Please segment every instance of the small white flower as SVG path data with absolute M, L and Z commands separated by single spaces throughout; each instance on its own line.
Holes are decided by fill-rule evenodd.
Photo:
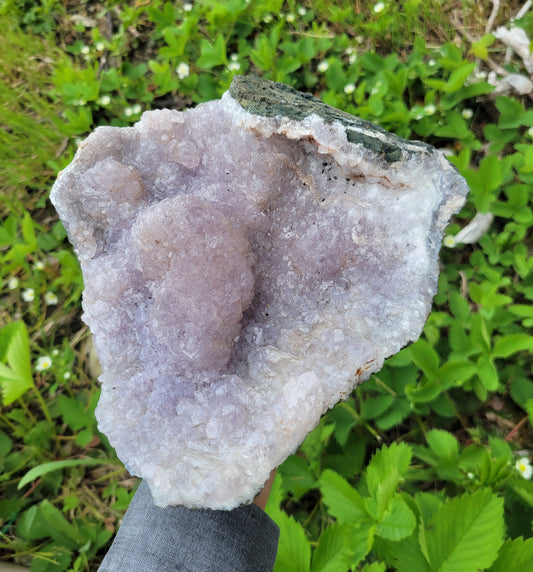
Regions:
M 9 290 L 13 290 L 17 288 L 19 285 L 19 279 L 16 277 L 11 277 L 8 282 L 8 288 Z
M 301 6 L 299 6 L 297 12 L 298 10 L 298 14 L 303 17 L 304 16 L 307 14 L 307 9 L 305 7 Z
M 21 294 L 23 301 L 27 302 L 31 302 L 34 300 L 35 296 L 34 289 L 30 288 L 26 288 L 28 289 L 23 290 L 22 295 Z
M 469 108 L 466 108 L 462 110 L 462 117 L 466 120 L 468 120 L 472 118 L 473 116 L 473 110 Z
M 429 104 L 425 106 L 424 110 L 427 115 L 431 115 L 435 114 L 436 110 L 436 106 L 433 104 Z
M 516 461 L 515 467 L 521 475 L 524 478 L 529 480 L 533 475 L 533 467 L 528 457 L 522 457 Z
M 236 62 L 230 62 L 228 66 L 227 66 L 229 71 L 235 72 L 240 70 L 240 63 Z
M 344 92 L 347 94 L 352 94 L 355 90 L 355 85 L 352 83 L 348 83 L 350 84 L 346 84 L 344 88 Z
M 51 354 L 53 357 L 57 357 L 58 356 L 60 352 L 59 353 L 59 349 L 55 348 L 54 348 L 51 353 Z
M 487 78 L 487 82 L 492 85 L 496 85 L 498 80 L 496 72 L 492 71 L 488 74 Z
M 124 110 L 124 115 L 127 117 L 129 117 L 133 115 L 133 111 L 132 107 L 126 107 Z
M 383 2 L 378 2 L 374 5 L 373 9 L 374 13 L 376 13 L 377 14 L 382 12 L 385 8 L 385 3 Z
M 85 55 L 89 54 L 90 50 L 90 48 L 89 47 L 84 45 L 81 49 L 81 54 Z
M 71 375 L 71 373 L 69 372 L 65 372 L 63 375 L 63 379 L 67 380 L 70 379 Z
M 53 363 L 51 358 L 48 356 L 42 356 L 37 359 L 37 361 L 35 367 L 35 371 L 40 372 L 49 369 Z
M 55 305 L 58 303 L 58 299 L 55 293 L 51 292 L 46 292 L 44 296 L 44 298 L 46 305 Z
M 474 478 L 474 474 L 472 472 L 468 472 L 467 474 L 467 478 L 471 480 L 475 479 Z
M 286 17 L 287 21 L 287 22 L 291 23 L 295 21 L 295 15 L 292 13 L 288 13 Z
M 487 72 L 483 70 L 479 70 L 474 73 L 474 75 L 475 79 L 480 80 L 485 80 L 487 77 Z
M 323 61 L 319 63 L 317 68 L 319 72 L 323 73 L 327 71 L 329 67 L 329 63 L 327 61 Z
M 142 109 L 141 105 L 139 104 L 135 104 L 132 109 L 132 110 L 134 114 L 138 114 L 141 113 Z
M 434 67 L 436 65 L 436 61 L 434 59 L 430 59 L 428 62 L 428 64 L 430 67 Z
M 533 138 L 533 127 L 530 127 L 527 132 L 530 137 Z
M 350 65 L 354 63 L 357 59 L 357 55 L 356 53 L 352 53 L 351 55 L 350 53 L 348 60 Z
M 111 101 L 111 99 L 109 95 L 103 95 L 105 96 L 101 96 L 98 101 L 100 105 L 105 106 L 109 105 Z
M 96 51 L 103 51 L 105 49 L 105 45 L 104 42 L 100 41 L 95 44 Z
M 448 247 L 449 248 L 453 248 L 455 247 L 457 243 L 454 237 L 450 235 L 448 235 L 444 238 L 443 242 L 444 246 Z
M 176 73 L 177 73 L 179 79 L 182 80 L 189 76 L 189 73 L 190 69 L 188 64 L 184 62 L 180 62 L 177 67 L 176 69 Z
M 43 270 L 45 265 L 44 264 L 42 261 L 36 261 L 33 266 L 34 270 L 38 271 Z
M 193 7 L 192 3 L 184 3 L 183 6 L 183 10 L 187 12 L 191 11 L 193 8 Z
M 77 99 L 73 101 L 74 105 L 80 106 L 84 106 L 86 104 L 86 100 L 82 99 Z
M 231 53 L 230 60 L 234 62 L 238 61 L 239 55 L 237 53 L 233 53 L 232 55 Z
M 359 35 L 355 38 L 357 42 L 357 43 L 361 45 L 364 41 L 364 40 L 363 36 Z
M 355 49 L 353 46 L 349 46 L 345 51 L 345 53 L 348 55 L 352 55 L 350 54 L 354 53 Z
M 267 24 L 272 22 L 273 18 L 272 14 L 268 14 L 266 15 L 265 16 L 263 20 L 265 24 L 266 22 Z

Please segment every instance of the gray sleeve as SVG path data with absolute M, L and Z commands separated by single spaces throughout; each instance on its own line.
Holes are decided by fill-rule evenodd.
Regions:
M 276 556 L 279 534 L 278 526 L 255 504 L 239 507 L 230 511 L 203 510 L 190 510 L 183 507 L 168 507 L 164 509 L 154 506 L 148 485 L 142 482 L 132 501 L 114 541 L 98 572 L 168 572 L 172 571 L 189 572 L 271 572 Z

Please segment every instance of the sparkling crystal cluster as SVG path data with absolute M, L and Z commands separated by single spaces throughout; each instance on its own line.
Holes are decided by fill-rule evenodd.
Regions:
M 254 78 L 237 77 L 224 97 L 183 112 L 164 110 L 146 112 L 138 123 L 128 128 L 100 127 L 82 143 L 73 162 L 59 175 L 51 196 L 80 259 L 85 283 L 82 316 L 91 329 L 102 366 L 102 392 L 97 411 L 99 425 L 131 472 L 147 480 L 157 504 L 228 509 L 251 500 L 274 468 L 293 452 L 325 411 L 382 366 L 383 360 L 420 335 L 437 288 L 438 256 L 443 231 L 451 215 L 463 205 L 467 184 L 439 152 L 422 143 L 405 141 L 369 123 L 339 111 L 289 87 Z

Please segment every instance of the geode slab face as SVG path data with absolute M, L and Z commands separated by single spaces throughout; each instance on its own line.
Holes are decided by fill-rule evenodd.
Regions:
M 295 450 L 323 413 L 382 366 L 384 359 L 420 335 L 437 287 L 439 247 L 447 220 L 462 206 L 468 188 L 462 178 L 437 150 L 417 142 L 408 142 L 287 86 L 253 78 L 237 77 L 224 97 L 183 112 L 167 110 L 146 112 L 138 123 L 128 128 L 100 127 L 82 143 L 72 164 L 59 175 L 51 196 L 79 256 L 85 282 L 83 308 L 103 369 L 102 392 L 97 411 L 99 425 L 131 472 L 147 480 L 157 504 L 228 509 L 251 500 L 274 468 Z

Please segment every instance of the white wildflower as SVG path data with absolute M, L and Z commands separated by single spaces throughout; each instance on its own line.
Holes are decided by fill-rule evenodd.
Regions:
M 492 71 L 488 74 L 487 78 L 487 82 L 492 85 L 496 85 L 498 81 L 498 78 L 496 72 Z
M 58 350 L 60 349 L 54 348 L 51 353 L 52 356 L 55 357 L 59 356 L 60 351 Z
M 319 63 L 317 68 L 319 72 L 323 73 L 327 71 L 329 67 L 329 63 L 327 61 L 323 61 Z
M 469 108 L 466 108 L 462 110 L 462 117 L 466 120 L 468 120 L 472 118 L 473 116 L 473 110 Z
M 444 238 L 443 242 L 444 246 L 448 247 L 449 248 L 453 248 L 456 246 L 457 242 L 453 236 L 452 235 L 448 235 Z
M 133 106 L 132 110 L 134 114 L 138 114 L 141 113 L 142 109 L 141 105 L 137 103 Z
M 22 295 L 21 294 L 23 301 L 27 302 L 31 302 L 34 300 L 35 296 L 34 289 L 30 288 L 26 288 L 28 289 L 23 290 Z
M 105 49 L 105 45 L 104 42 L 100 41 L 95 44 L 96 51 L 103 51 Z
M 184 62 L 180 62 L 177 67 L 176 69 L 176 73 L 177 73 L 179 79 L 182 80 L 189 76 L 189 73 L 190 69 L 188 64 Z
M 356 39 L 355 37 L 357 43 L 361 45 L 364 41 L 364 40 L 363 36 L 359 35 L 357 37 L 356 35 Z
M 44 264 L 42 261 L 36 261 L 33 266 L 34 270 L 39 271 L 43 270 L 45 265 Z
M 487 73 L 486 71 L 482 70 L 477 70 L 474 74 L 474 78 L 477 80 L 482 81 L 486 79 L 488 74 Z
M 428 64 L 430 67 L 434 67 L 436 65 L 436 61 L 434 59 L 430 59 L 428 62 Z
M 348 61 L 350 65 L 354 63 L 357 59 L 357 54 L 355 53 L 353 53 L 349 55 Z
M 263 19 L 264 23 L 268 23 L 267 24 L 272 22 L 273 18 L 272 14 L 267 14 Z
M 533 127 L 530 127 L 527 132 L 530 137 L 533 138 Z
M 132 107 L 126 107 L 124 110 L 124 115 L 127 117 L 129 117 L 133 115 L 133 111 Z
M 52 364 L 52 359 L 48 356 L 42 356 L 37 359 L 37 361 L 35 367 L 35 371 L 39 372 L 44 371 L 50 368 Z
M 427 115 L 431 115 L 435 114 L 436 110 L 436 106 L 433 104 L 429 104 L 425 106 L 424 110 Z
M 191 11 L 193 8 L 193 7 L 192 3 L 184 3 L 183 6 L 183 10 L 187 12 Z
M 374 13 L 376 13 L 377 14 L 382 12 L 385 8 L 385 3 L 383 2 L 378 2 L 374 5 L 373 9 Z
M 106 106 L 110 104 L 111 100 L 110 96 L 108 95 L 104 95 L 99 98 L 98 103 L 103 106 Z
M 304 16 L 307 14 L 307 9 L 305 7 L 301 6 L 299 6 L 297 12 L 298 10 L 298 14 L 303 17 Z
M 71 377 L 71 373 L 69 372 L 65 372 L 63 375 L 63 379 L 65 380 L 69 380 Z
M 355 84 L 351 83 L 347 83 L 344 88 L 344 92 L 347 94 L 352 94 L 355 90 Z
M 58 301 L 58 299 L 55 293 L 51 292 L 46 292 L 44 296 L 44 298 L 46 305 L 57 305 Z
M 471 480 L 475 479 L 474 478 L 474 474 L 472 472 L 468 472 L 467 474 L 467 478 L 469 478 Z
M 8 282 L 8 288 L 9 290 L 13 290 L 17 288 L 18 287 L 20 282 L 18 278 L 16 277 L 11 277 Z
M 286 17 L 287 22 L 291 23 L 295 21 L 295 15 L 292 13 L 288 13 Z
M 521 475 L 524 478 L 529 480 L 533 474 L 533 467 L 528 457 L 522 457 L 516 461 L 515 467 Z
M 88 46 L 84 45 L 81 49 L 81 54 L 85 55 L 89 54 L 90 50 L 90 48 Z
M 232 55 L 231 53 L 230 60 L 234 62 L 238 61 L 239 55 L 237 53 L 233 53 Z
M 235 72 L 240 70 L 240 63 L 236 62 L 230 62 L 228 66 L 227 66 L 229 71 Z

